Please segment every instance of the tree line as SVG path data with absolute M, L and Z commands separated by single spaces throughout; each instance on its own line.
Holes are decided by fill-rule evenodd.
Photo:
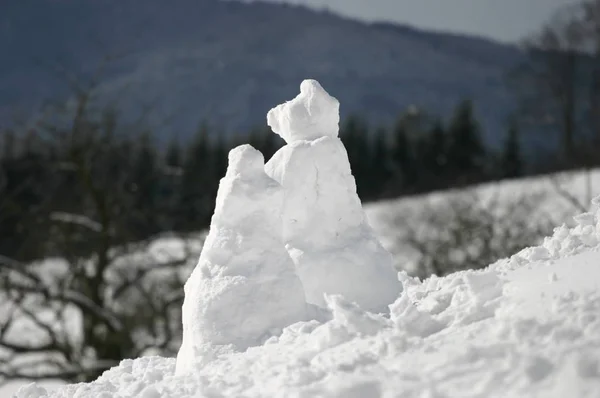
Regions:
M 245 138 L 216 136 L 208 124 L 202 123 L 194 136 L 187 142 L 171 141 L 165 146 L 157 143 L 151 131 L 140 126 L 121 125 L 118 113 L 112 110 L 98 112 L 86 111 L 75 123 L 61 127 L 50 124 L 39 125 L 23 134 L 7 130 L 2 134 L 0 160 L 0 254 L 24 261 L 56 254 L 56 220 L 64 224 L 87 223 L 91 226 L 107 217 L 98 207 L 92 212 L 91 200 L 101 201 L 119 223 L 114 228 L 114 243 L 136 241 L 166 231 L 188 232 L 202 230 L 209 225 L 219 181 L 226 172 L 228 149 L 247 141 L 270 158 L 284 142 L 267 128 L 254 129 Z M 413 108 L 401 114 L 394 126 L 372 130 L 360 116 L 352 115 L 341 123 L 340 136 L 346 147 L 359 194 L 364 202 L 453 187 L 495 179 L 522 176 L 526 170 L 515 126 L 507 131 L 506 143 L 500 151 L 495 151 L 485 145 L 470 100 L 457 105 L 455 115 L 446 123 Z M 86 242 L 79 242 L 84 253 Z M 82 192 L 92 192 L 91 198 Z

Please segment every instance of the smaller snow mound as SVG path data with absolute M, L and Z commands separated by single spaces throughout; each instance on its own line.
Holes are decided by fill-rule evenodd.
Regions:
M 211 227 L 198 263 L 185 285 L 185 298 L 183 308 L 183 341 L 178 355 L 177 373 L 192 371 L 208 345 L 231 345 L 238 350 L 244 350 L 251 346 L 260 344 L 272 335 L 280 333 L 282 328 L 307 318 L 307 309 L 302 285 L 291 260 L 282 242 L 282 230 L 281 209 L 283 202 L 283 189 L 265 174 L 262 154 L 250 146 L 245 145 L 230 151 L 228 172 L 221 181 Z
M 600 246 L 600 196 L 592 200 L 593 208 L 591 212 L 579 214 L 573 218 L 575 222 L 575 226 L 571 228 L 564 224 L 559 227 L 555 228 L 552 236 L 546 237 L 541 245 L 524 249 L 507 260 L 502 260 L 492 266 L 495 270 L 500 272 L 519 268 L 525 264 L 532 262 L 550 261 L 564 258 L 575 255 L 584 251 L 596 249 Z
M 269 111 L 267 115 L 267 122 L 274 132 L 279 135 L 288 143 L 301 140 L 312 140 L 326 136 L 337 137 L 339 129 L 339 103 L 337 99 L 329 95 L 316 80 L 304 80 L 300 87 L 301 92 L 297 97 Z

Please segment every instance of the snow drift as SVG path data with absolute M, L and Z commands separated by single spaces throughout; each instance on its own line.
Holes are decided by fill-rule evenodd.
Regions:
M 592 211 L 576 217 L 575 228 L 560 227 L 538 247 L 532 247 L 479 271 L 467 271 L 421 281 L 402 272 L 391 283 L 387 277 L 390 258 L 373 236 L 358 202 L 343 146 L 338 143 L 335 119 L 328 111 L 337 110 L 336 101 L 315 82 L 307 82 L 296 99 L 278 107 L 269 114 L 269 124 L 289 141 L 263 169 L 262 155 L 246 145 L 231 152 L 229 169 L 221 184 L 211 230 L 197 267 L 187 283 L 184 310 L 184 342 L 178 358 L 149 357 L 125 360 L 92 383 L 63 386 L 51 392 L 34 383 L 19 389 L 16 398 L 115 397 L 316 397 L 600 397 L 600 198 L 594 202 Z M 303 298 L 325 307 L 318 317 Z M 311 135 L 301 134 L 310 125 Z
M 17 398 L 66 397 L 210 397 L 233 396 L 258 397 L 538 397 L 597 397 L 600 393 L 600 247 L 600 212 L 596 211 L 577 218 L 579 224 L 574 228 L 561 227 L 539 247 L 530 248 L 480 271 L 464 271 L 441 278 L 433 277 L 423 281 L 399 274 L 405 289 L 392 305 L 390 318 L 363 310 L 339 296 L 326 296 L 333 318 L 325 322 L 316 321 L 300 322 L 286 327 L 281 335 L 243 353 L 213 348 L 205 353 L 204 365 L 195 372 L 182 376 L 175 375 L 175 358 L 148 357 L 124 361 L 92 383 L 65 386 L 53 391 L 47 391 L 34 384 L 21 388 Z

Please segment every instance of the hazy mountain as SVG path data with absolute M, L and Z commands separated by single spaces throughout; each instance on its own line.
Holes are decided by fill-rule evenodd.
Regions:
M 142 103 L 154 105 L 152 116 L 158 120 L 170 118 L 161 134 L 190 134 L 203 118 L 229 131 L 239 131 L 253 125 L 264 125 L 266 112 L 273 106 L 296 95 L 302 78 L 316 78 L 341 101 L 343 115 L 356 112 L 367 117 L 374 124 L 390 123 L 397 114 L 412 103 L 447 117 L 459 100 L 469 97 L 474 101 L 491 143 L 499 142 L 503 137 L 507 114 L 514 102 L 505 85 L 506 72 L 522 57 L 516 48 L 479 38 L 421 31 L 409 27 L 386 24 L 367 24 L 300 7 L 256 2 L 249 4 L 233 1 L 199 0 L 1 0 L 0 6 L 0 105 L 6 117 L 16 106 L 29 110 L 43 99 L 58 98 L 66 93 L 66 85 L 46 64 L 59 62 L 69 72 L 86 76 L 97 67 L 104 55 L 126 55 L 111 65 L 104 80 L 103 91 L 112 98 L 118 98 L 123 109 L 130 110 Z

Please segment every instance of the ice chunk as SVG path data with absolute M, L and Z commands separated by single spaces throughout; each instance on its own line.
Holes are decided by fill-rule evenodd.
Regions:
M 260 344 L 273 334 L 298 321 L 306 320 L 306 302 L 302 285 L 295 271 L 294 265 L 282 242 L 282 219 L 283 191 L 280 185 L 265 174 L 263 155 L 247 144 L 233 149 L 229 155 L 229 165 L 226 176 L 221 180 L 211 227 L 198 263 L 185 285 L 185 298 L 183 306 L 183 342 L 177 358 L 177 374 L 192 371 L 199 359 L 196 354 L 206 351 L 206 345 L 231 345 L 238 350 L 243 350 L 251 346 Z
M 296 98 L 278 106 L 268 112 L 267 117 L 268 124 L 276 134 L 280 135 L 288 144 L 300 140 L 313 140 L 324 136 L 337 137 L 339 129 L 339 101 L 327 93 L 316 80 L 304 80 L 300 87 L 301 92 Z
M 390 255 L 382 246 L 367 223 L 351 172 L 348 156 L 341 140 L 337 138 L 338 104 L 330 101 L 330 97 L 316 81 L 305 81 L 301 87 L 302 93 L 293 100 L 272 110 L 268 118 L 273 129 L 287 140 L 288 144 L 279 150 L 265 166 L 266 173 L 285 188 L 283 213 L 284 239 L 304 286 L 307 299 L 309 303 L 325 307 L 324 294 L 338 294 L 370 311 L 388 312 L 388 305 L 395 301 L 402 289 Z

